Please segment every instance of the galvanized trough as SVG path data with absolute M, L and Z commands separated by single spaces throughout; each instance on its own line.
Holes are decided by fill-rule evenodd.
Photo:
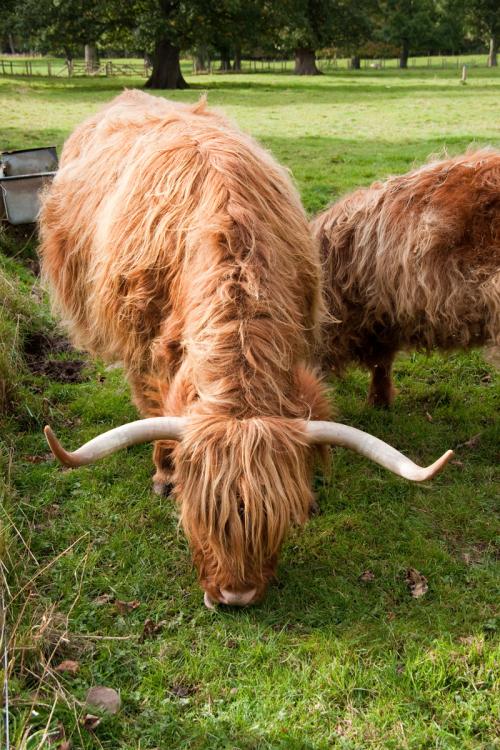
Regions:
M 2 152 L 0 156 L 0 219 L 5 219 L 10 223 L 15 225 L 36 222 L 40 206 L 39 201 L 39 194 L 44 185 L 52 179 L 58 167 L 56 147 L 41 148 Z

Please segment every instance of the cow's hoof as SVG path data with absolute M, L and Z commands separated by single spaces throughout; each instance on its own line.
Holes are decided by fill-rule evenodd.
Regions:
M 157 495 L 163 497 L 169 497 L 173 492 L 174 486 L 172 482 L 157 480 L 153 480 L 153 492 Z

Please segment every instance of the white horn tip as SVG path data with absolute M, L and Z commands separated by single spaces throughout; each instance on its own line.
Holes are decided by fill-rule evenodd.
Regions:
M 409 468 L 404 474 L 405 478 L 418 482 L 425 481 L 434 477 L 446 466 L 454 454 L 454 450 L 447 450 L 439 459 L 429 466 L 424 468 L 418 467 L 412 468 L 414 467 Z
M 52 429 L 49 425 L 46 425 L 44 429 L 44 434 L 47 442 L 55 458 L 64 466 L 71 467 L 80 466 L 79 462 L 74 460 L 71 456 L 62 446 L 55 435 Z

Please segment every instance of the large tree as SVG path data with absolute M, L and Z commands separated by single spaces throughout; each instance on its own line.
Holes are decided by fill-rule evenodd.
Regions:
M 275 24 L 282 47 L 293 51 L 295 59 L 295 73 L 299 75 L 316 75 L 321 74 L 316 64 L 316 51 L 321 48 L 335 46 L 349 46 L 354 53 L 361 43 L 370 37 L 373 24 L 372 14 L 377 0 L 284 0 L 275 6 Z

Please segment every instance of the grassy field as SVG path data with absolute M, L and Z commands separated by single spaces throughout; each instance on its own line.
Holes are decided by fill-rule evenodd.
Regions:
M 75 748 L 122 750 L 185 748 L 214 750 L 289 749 L 492 750 L 499 747 L 498 638 L 498 504 L 499 386 L 493 366 L 478 352 L 465 355 L 401 355 L 395 368 L 399 397 L 391 413 L 378 413 L 366 405 L 367 375 L 355 369 L 330 389 L 341 420 L 380 435 L 420 462 L 429 462 L 451 446 L 457 459 L 433 482 L 414 487 L 340 448 L 333 454 L 331 477 L 314 479 L 322 511 L 303 529 L 294 531 L 284 547 L 277 582 L 261 605 L 245 611 L 205 610 L 172 501 L 152 496 L 150 449 L 144 445 L 80 471 L 62 471 L 49 461 L 41 430 L 48 420 L 72 446 L 104 429 L 136 417 L 120 372 L 89 361 L 80 372 L 80 382 L 58 382 L 46 367 L 18 372 L 22 388 L 15 412 L 2 419 L 0 460 L 4 469 L 3 550 L 7 582 L 11 743 L 14 748 L 43 748 L 43 728 L 63 725 Z M 360 71 L 300 80 L 286 75 L 221 76 L 190 79 L 193 89 L 167 94 L 178 101 L 194 101 L 206 90 L 210 105 L 222 108 L 242 127 L 263 142 L 293 172 L 308 210 L 314 212 L 348 189 L 420 163 L 432 152 L 458 153 L 471 144 L 500 146 L 500 73 L 476 69 L 463 87 L 454 71 Z M 140 85 L 140 79 L 27 80 L 0 78 L 0 149 L 61 144 L 74 125 L 126 86 Z M 91 731 L 82 726 L 84 693 L 98 683 L 120 691 L 123 709 Z M 10 274 L 22 273 L 26 292 L 31 239 L 0 234 Z M 412 599 L 404 578 L 409 567 L 427 576 L 430 590 L 420 599 Z M 54 670 L 64 658 L 80 663 L 76 675 Z M 79 355 L 42 353 L 63 364 Z M 133 608 L 114 604 L 113 599 L 135 603 Z M 30 296 L 40 297 L 34 278 Z

